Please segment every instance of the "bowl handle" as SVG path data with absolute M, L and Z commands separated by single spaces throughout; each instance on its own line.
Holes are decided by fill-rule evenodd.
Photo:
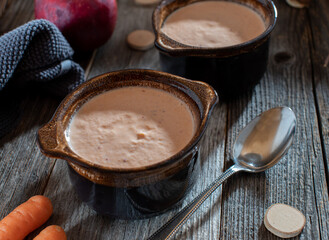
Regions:
M 206 83 L 201 81 L 192 80 L 186 79 L 185 84 L 197 94 L 199 98 L 203 100 L 203 104 L 207 113 L 212 110 L 212 109 L 218 102 L 219 101 L 217 93 L 213 88 L 213 87 Z
M 58 137 L 57 132 L 57 125 L 55 121 L 51 121 L 38 130 L 37 139 L 37 141 L 41 151 L 46 155 L 50 157 L 54 157 L 54 154 L 58 153 L 60 150 L 57 138 Z

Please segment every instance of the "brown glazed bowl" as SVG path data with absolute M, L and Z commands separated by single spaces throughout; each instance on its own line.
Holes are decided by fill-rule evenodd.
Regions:
M 216 92 L 206 83 L 189 80 L 170 74 L 157 71 L 141 70 L 125 70 L 107 73 L 96 77 L 88 81 L 77 88 L 64 99 L 49 122 L 38 130 L 38 143 L 41 150 L 46 156 L 67 160 L 70 178 L 80 198 L 100 214 L 125 219 L 135 219 L 149 217 L 161 213 L 180 201 L 191 187 L 198 172 L 199 166 L 199 148 L 200 140 L 205 130 L 212 110 L 218 99 Z M 161 89 L 170 93 L 184 101 L 190 108 L 197 124 L 196 132 L 192 139 L 185 148 L 175 155 L 158 163 L 144 167 L 125 169 L 106 167 L 95 164 L 91 159 L 83 159 L 70 149 L 69 138 L 69 126 L 73 116 L 84 103 L 93 97 L 106 91 L 127 86 L 143 86 Z
M 164 0 L 158 5 L 153 14 L 153 26 L 156 37 L 155 44 L 160 53 L 160 58 L 162 70 L 167 72 L 188 78 L 207 82 L 213 86 L 222 100 L 232 99 L 253 89 L 255 85 L 259 82 L 266 70 L 268 57 L 268 52 L 270 35 L 276 23 L 277 13 L 274 3 L 270 0 L 220 0 L 223 1 L 232 1 L 249 7 L 260 14 L 265 23 L 266 29 L 261 35 L 249 41 L 236 45 L 220 48 L 209 48 L 189 46 L 182 44 L 171 39 L 162 33 L 161 29 L 167 17 L 176 10 L 193 3 L 204 1 L 202 0 Z

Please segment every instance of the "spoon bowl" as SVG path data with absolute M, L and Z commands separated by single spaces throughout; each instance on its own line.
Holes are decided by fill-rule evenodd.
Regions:
M 228 169 L 183 209 L 151 236 L 148 240 L 155 239 L 153 240 L 167 239 L 171 238 L 186 221 L 217 188 L 227 179 L 234 174 L 240 171 L 252 172 L 254 173 L 261 172 L 275 165 L 288 150 L 292 142 L 296 126 L 296 119 L 295 115 L 291 109 L 287 107 L 277 107 L 264 112 L 254 119 L 242 130 L 234 144 L 232 159 L 235 164 Z
M 275 165 L 287 151 L 291 145 L 296 125 L 296 118 L 294 113 L 289 107 L 278 107 L 269 110 L 261 114 L 250 122 L 240 133 L 234 145 L 232 158 L 234 163 L 242 168 L 241 170 L 249 172 L 261 172 Z

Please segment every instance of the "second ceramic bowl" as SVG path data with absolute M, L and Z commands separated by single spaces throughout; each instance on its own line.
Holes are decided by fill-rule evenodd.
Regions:
M 156 37 L 155 45 L 160 53 L 160 57 L 162 70 L 171 73 L 188 78 L 207 82 L 214 87 L 221 99 L 230 99 L 240 95 L 249 91 L 259 82 L 267 68 L 268 54 L 270 34 L 275 26 L 277 17 L 277 12 L 274 3 L 270 0 L 227 0 L 249 7 L 258 13 L 264 21 L 266 29 L 261 35 L 249 41 L 236 45 L 220 48 L 207 48 L 188 46 L 175 41 L 166 36 L 161 29 L 168 16 L 175 11 L 190 4 L 203 1 L 204 0 L 164 0 L 158 5 L 153 14 L 153 26 Z

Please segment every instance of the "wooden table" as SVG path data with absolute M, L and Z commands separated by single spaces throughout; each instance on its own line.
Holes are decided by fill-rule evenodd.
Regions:
M 282 0 L 275 0 L 279 15 L 277 25 L 272 35 L 269 58 L 268 70 L 252 94 L 227 103 L 221 102 L 215 108 L 209 126 L 203 139 L 201 155 L 202 163 L 202 171 L 195 186 L 185 199 L 184 205 L 194 197 L 230 165 L 229 158 L 233 143 L 239 132 L 250 120 L 269 108 L 282 105 L 291 107 L 297 116 L 298 124 L 294 142 L 287 155 L 274 167 L 264 173 L 256 174 L 240 174 L 230 179 L 207 200 L 176 236 L 177 239 L 278 239 L 264 228 L 263 219 L 266 209 L 274 203 L 286 203 L 299 209 L 306 217 L 306 226 L 298 239 L 329 239 L 328 167 L 329 141 L 329 1 L 325 0 L 312 1 L 310 8 L 298 9 L 290 7 Z M 24 110 L 18 127 L 0 141 L 0 218 L 4 217 L 18 205 L 35 194 L 44 194 L 52 200 L 55 212 L 46 225 L 55 224 L 62 226 L 70 240 L 115 239 L 145 239 L 180 209 L 178 208 L 151 219 L 130 221 L 109 219 L 98 215 L 78 199 L 69 181 L 65 162 L 61 160 L 51 159 L 42 155 L 36 143 L 36 132 L 40 126 L 49 120 L 59 103 L 56 99 L 40 94 L 29 94 L 21 104 Z M 153 7 L 146 7 L 135 5 L 132 0 L 119 0 L 119 8 L 117 26 L 111 39 L 103 46 L 89 56 L 85 56 L 80 62 L 85 69 L 87 79 L 108 71 L 131 68 L 143 68 L 160 70 L 158 51 L 154 48 L 146 52 L 133 51 L 126 46 L 125 37 L 133 30 L 141 28 L 151 30 L 151 18 Z M 33 0 L 7 0 L 6 8 L 0 20 L 0 35 L 34 18 L 33 17 Z M 32 238 L 40 229 L 27 238 Z

